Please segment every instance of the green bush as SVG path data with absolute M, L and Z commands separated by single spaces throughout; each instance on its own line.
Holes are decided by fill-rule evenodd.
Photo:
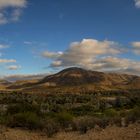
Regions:
M 126 120 L 128 123 L 131 122 L 133 123 L 139 120 L 140 120 L 140 107 L 137 106 L 135 107 L 129 112 L 128 113 L 126 117 Z
M 81 131 L 79 132 L 83 134 L 86 133 L 89 129 L 93 129 L 98 121 L 98 119 L 96 118 L 91 117 L 87 116 L 83 117 L 79 117 L 73 120 L 72 129 L 74 131 Z
M 48 137 L 52 137 L 53 135 L 59 131 L 59 124 L 54 121 L 55 120 L 47 120 L 45 124 L 45 126 L 43 130 L 44 133 L 47 134 Z
M 88 105 L 80 105 L 82 106 L 74 107 L 70 110 L 71 113 L 77 116 L 81 116 L 88 115 L 92 114 L 95 110 L 94 106 Z
M 69 127 L 69 126 L 73 119 L 73 116 L 70 114 L 66 112 L 63 112 L 56 115 L 56 120 L 59 124 L 60 123 L 61 126 L 65 128 L 68 127 Z
M 7 121 L 7 125 L 11 127 L 25 127 L 31 129 L 39 129 L 43 127 L 43 123 L 41 123 L 40 118 L 37 116 L 38 115 L 32 112 L 22 112 L 24 113 L 19 113 L 12 115 L 14 116 L 9 116 Z
M 6 118 L 5 116 L 1 116 L 0 114 L 0 124 L 3 124 L 1 125 L 5 124 Z
M 113 117 L 118 116 L 118 112 L 116 110 L 112 108 L 113 109 L 108 109 L 104 111 L 105 116 L 109 117 Z
M 103 117 L 105 118 L 102 118 L 97 121 L 97 125 L 101 128 L 105 129 L 109 124 L 110 122 L 109 123 L 109 118 Z
M 19 103 L 17 104 L 9 105 L 7 110 L 7 114 L 12 114 L 10 115 L 24 112 L 30 112 L 39 113 L 40 111 L 39 106 L 30 104 L 28 103 Z

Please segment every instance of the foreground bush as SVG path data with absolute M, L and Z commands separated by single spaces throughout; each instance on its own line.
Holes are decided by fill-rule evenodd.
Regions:
M 26 103 L 21 103 L 13 104 L 9 106 L 8 105 L 7 114 L 11 114 L 10 115 L 24 112 L 30 112 L 39 113 L 40 111 L 39 107 L 37 105 L 33 105 L 25 102 Z
M 59 129 L 59 124 L 53 120 L 47 120 L 45 123 L 45 125 L 43 129 L 43 132 L 49 137 L 51 137 L 58 132 L 60 128 Z
M 127 113 L 126 120 L 128 123 L 133 123 L 139 120 L 140 120 L 140 107 L 137 106 L 135 107 L 130 111 Z
M 111 108 L 112 109 L 108 109 L 104 111 L 104 115 L 108 117 L 113 117 L 118 116 L 118 113 L 115 109 Z
M 7 120 L 7 125 L 11 127 L 25 127 L 31 129 L 35 129 L 42 128 L 43 126 L 43 124 L 40 119 L 37 115 L 38 114 L 36 114 L 32 112 L 22 112 L 24 113 L 19 113 L 12 115 L 14 116 L 9 116 Z
M 88 117 L 90 116 L 86 116 L 84 117 L 80 117 L 73 120 L 72 129 L 74 131 L 78 131 L 83 134 L 87 132 L 89 129 L 93 129 L 94 128 L 97 123 L 98 125 L 99 119 L 98 118 Z
M 70 127 L 68 126 L 72 123 L 73 117 L 72 115 L 66 112 L 62 112 L 56 115 L 56 121 L 64 128 Z

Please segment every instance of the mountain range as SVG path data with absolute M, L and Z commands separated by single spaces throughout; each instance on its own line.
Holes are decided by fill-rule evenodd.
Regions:
M 7 81 L 0 81 L 0 87 L 5 87 L 5 89 L 20 90 L 28 91 L 51 92 L 51 91 L 56 92 L 76 92 L 87 91 L 106 90 L 125 90 L 140 89 L 140 78 L 139 76 L 123 74 L 111 73 L 98 72 L 96 71 L 87 70 L 80 68 L 76 67 L 72 67 L 63 70 L 55 74 L 50 75 L 45 77 L 42 79 L 25 80 L 17 81 L 13 83 L 11 83 Z

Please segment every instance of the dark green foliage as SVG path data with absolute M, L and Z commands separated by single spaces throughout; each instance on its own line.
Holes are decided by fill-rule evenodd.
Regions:
M 60 124 L 63 128 L 67 128 L 71 123 L 73 119 L 73 116 L 70 114 L 66 112 L 62 112 L 56 115 L 56 120 L 59 124 L 60 122 Z
M 28 111 L 29 112 L 40 113 L 40 109 L 39 106 L 30 104 L 25 102 L 25 103 L 12 104 L 9 106 L 8 106 L 7 110 L 7 114 L 14 114 L 22 112 L 27 112 Z
M 107 109 L 104 111 L 104 115 L 108 117 L 113 117 L 118 116 L 118 113 L 115 109 L 111 108 L 112 109 Z
M 90 116 L 84 116 L 86 117 L 81 117 L 77 118 L 73 121 L 72 128 L 74 131 L 80 131 L 80 133 L 84 134 L 85 133 L 90 129 L 94 128 L 97 122 L 96 118 L 88 117 Z
M 110 122 L 109 118 L 105 118 L 107 117 L 100 119 L 97 121 L 97 125 L 102 128 L 105 129 L 109 124 L 109 120 Z
M 94 113 L 94 108 L 95 110 L 94 106 L 88 105 L 82 105 L 80 106 L 71 108 L 70 112 L 75 115 L 78 116 L 90 115 L 93 111 Z
M 22 112 L 24 113 L 19 113 L 15 114 L 12 116 L 10 117 L 9 115 L 9 118 L 7 122 L 7 125 L 13 127 L 25 127 L 31 129 L 35 129 L 42 128 L 43 123 L 42 123 L 40 119 L 35 113 L 29 112 Z
M 59 131 L 59 124 L 54 121 L 55 120 L 50 119 L 46 121 L 45 124 L 44 129 L 43 127 L 43 132 L 47 134 L 48 137 L 52 137 L 53 135 Z
M 122 126 L 126 126 L 130 123 L 133 123 L 140 120 L 140 91 L 132 91 L 128 92 L 116 91 L 99 91 L 95 93 L 90 92 L 86 94 L 59 94 L 41 95 L 17 93 L 9 94 L 0 94 L 0 124 L 6 125 L 10 127 L 20 127 L 30 129 L 35 129 L 43 131 L 49 137 L 53 136 L 57 132 L 62 130 L 69 131 L 78 131 L 83 134 L 87 132 L 89 129 L 93 129 L 97 125 L 103 129 L 110 125 L 116 125 L 120 127 Z
M 131 111 L 128 112 L 126 118 L 127 122 L 129 122 L 133 123 L 137 121 L 138 120 L 140 120 L 140 107 L 138 106 L 134 107 Z

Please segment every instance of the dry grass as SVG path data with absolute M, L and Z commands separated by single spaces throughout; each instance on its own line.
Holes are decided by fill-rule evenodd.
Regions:
M 106 128 L 106 129 L 101 131 L 101 130 L 97 128 L 88 132 L 87 134 L 82 135 L 77 132 L 70 132 L 66 133 L 66 132 L 59 133 L 55 136 L 52 138 L 46 138 L 48 137 L 44 135 L 44 137 L 41 133 L 37 132 L 31 132 L 26 130 L 14 129 L 10 129 L 0 128 L 0 140 L 140 140 L 140 124 L 133 124 L 127 127 L 121 127 L 123 128 L 113 126 L 111 127 Z

